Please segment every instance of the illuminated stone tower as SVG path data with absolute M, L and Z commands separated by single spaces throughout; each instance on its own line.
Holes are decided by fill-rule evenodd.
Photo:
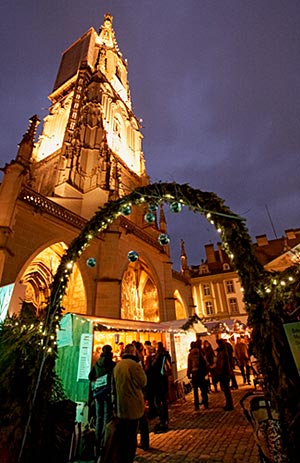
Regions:
M 35 133 L 38 120 L 34 117 L 28 130 L 22 139 L 16 159 L 4 168 L 4 177 L 0 190 L 0 267 L 1 287 L 9 287 L 13 292 L 10 305 L 10 312 L 18 311 L 21 299 L 33 303 L 38 310 L 44 308 L 53 276 L 65 250 L 78 234 L 84 224 L 105 202 L 124 196 L 135 188 L 149 183 L 143 155 L 141 126 L 132 109 L 127 72 L 127 64 L 119 50 L 113 29 L 112 16 L 107 14 L 98 34 L 92 27 L 63 53 L 53 90 L 49 97 L 51 102 L 49 113 L 44 119 L 42 132 L 35 144 Z M 163 210 L 158 211 L 156 219 L 152 224 L 144 220 L 146 208 L 134 207 L 130 215 L 117 218 L 107 230 L 94 239 L 75 264 L 63 303 L 64 309 L 77 313 L 115 318 L 150 321 L 175 319 L 175 290 L 178 297 L 181 284 L 186 292 L 186 285 L 173 277 L 169 246 L 161 246 L 158 241 L 159 233 L 167 231 Z M 189 295 L 181 297 L 181 314 L 189 316 Z M 127 257 L 130 250 L 138 251 L 138 262 L 129 262 Z M 86 265 L 92 257 L 95 266 Z
M 104 16 L 104 24 L 100 29 L 99 34 L 92 28 L 66 50 L 63 54 L 53 91 L 49 97 L 52 103 L 49 114 L 44 120 L 44 128 L 32 156 L 38 163 L 34 169 L 32 186 L 41 193 L 51 197 L 54 201 L 87 218 L 102 204 L 112 196 L 119 197 L 148 182 L 142 149 L 142 140 L 141 125 L 131 109 L 131 101 L 127 73 L 127 64 L 119 50 L 112 25 L 112 16 L 108 14 Z M 49 170 L 53 173 L 50 177 Z

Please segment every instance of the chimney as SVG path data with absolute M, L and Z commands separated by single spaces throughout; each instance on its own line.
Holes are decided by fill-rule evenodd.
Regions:
M 212 244 L 206 244 L 205 247 L 205 249 L 207 261 L 208 264 L 216 262 L 215 255 L 214 245 Z
M 261 246 L 265 246 L 269 244 L 268 240 L 266 235 L 258 235 L 260 236 L 256 236 L 257 243 L 259 247 Z
M 285 230 L 286 237 L 289 241 L 290 240 L 296 239 L 296 234 L 294 229 L 288 229 L 290 230 Z
M 220 262 L 223 263 L 223 254 L 222 245 L 223 244 L 219 243 L 216 245 L 218 246 L 219 258 Z

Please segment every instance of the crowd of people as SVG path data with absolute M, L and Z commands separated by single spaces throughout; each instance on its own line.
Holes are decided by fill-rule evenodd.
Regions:
M 135 340 L 129 344 L 119 343 L 118 357 L 114 354 L 111 345 L 104 345 L 90 372 L 89 377 L 91 384 L 92 400 L 95 405 L 96 425 L 96 436 L 98 453 L 101 457 L 101 463 L 109 462 L 114 463 L 133 463 L 137 447 L 137 437 L 140 433 L 140 445 L 144 450 L 148 450 L 150 446 L 149 437 L 149 420 L 159 418 L 154 428 L 155 433 L 168 432 L 169 418 L 168 402 L 169 384 L 169 377 L 172 373 L 172 364 L 171 357 L 161 341 L 153 345 L 149 340 L 143 344 Z M 225 401 L 224 410 L 229 411 L 233 410 L 232 389 L 238 388 L 234 370 L 235 366 L 239 367 L 245 384 L 251 384 L 250 376 L 251 372 L 250 365 L 249 339 L 239 336 L 231 341 L 220 338 L 216 340 L 217 346 L 215 350 L 207 339 L 202 342 L 201 336 L 196 336 L 195 341 L 191 343 L 187 359 L 187 375 L 192 385 L 195 410 L 200 410 L 200 404 L 205 409 L 209 409 L 209 392 L 223 392 Z M 199 396 L 199 391 L 201 395 L 201 402 Z
M 238 386 L 234 370 L 236 366 L 240 369 L 244 384 L 251 385 L 251 342 L 249 337 L 242 334 L 231 339 L 219 337 L 216 341 L 217 348 L 214 350 L 210 342 L 206 340 L 202 343 L 201 337 L 198 335 L 196 341 L 191 343 L 188 356 L 187 373 L 189 379 L 191 379 L 193 389 L 195 410 L 199 410 L 199 390 L 201 391 L 202 404 L 206 410 L 209 406 L 208 401 L 208 392 L 213 390 L 218 393 L 218 385 L 224 394 L 225 400 L 224 411 L 230 411 L 234 409 L 231 391 L 238 388 Z
M 136 340 L 131 343 L 126 345 L 119 343 L 119 351 L 116 359 L 110 345 L 104 345 L 99 357 L 95 362 L 90 372 L 89 377 L 91 384 L 92 399 L 95 405 L 96 423 L 96 442 L 98 453 L 101 457 L 101 462 L 130 463 L 134 460 L 137 444 L 137 434 L 140 433 L 140 446 L 146 450 L 150 448 L 148 420 L 158 417 L 158 422 L 155 428 L 155 432 L 166 432 L 168 428 L 169 417 L 168 408 L 168 390 L 169 376 L 172 372 L 172 363 L 170 354 L 165 348 L 162 342 L 157 342 L 154 347 L 149 340 L 144 345 Z M 114 421 L 114 427 L 109 428 L 108 424 Z

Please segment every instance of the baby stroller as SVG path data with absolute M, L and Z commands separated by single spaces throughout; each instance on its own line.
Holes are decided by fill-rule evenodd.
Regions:
M 254 356 L 251 356 L 250 359 L 251 370 L 253 375 L 253 380 L 254 388 L 260 387 L 261 391 L 263 389 L 264 379 L 264 378 L 260 370 L 259 364 L 257 360 Z
M 260 463 L 287 463 L 287 457 L 284 453 L 283 450 L 281 434 L 281 428 L 278 414 L 271 406 L 270 401 L 266 399 L 264 393 L 253 390 L 247 392 L 240 401 L 240 404 L 247 419 L 253 428 L 255 441 L 258 446 L 260 459 Z

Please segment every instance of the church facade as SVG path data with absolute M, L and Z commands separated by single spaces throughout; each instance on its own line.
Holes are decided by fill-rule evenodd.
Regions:
M 49 97 L 51 104 L 48 115 L 44 119 L 41 135 L 37 138 L 36 131 L 40 120 L 33 115 L 28 129 L 19 145 L 17 156 L 2 169 L 4 173 L 0 189 L 0 285 L 5 294 L 2 309 L 9 307 L 9 313 L 19 312 L 22 301 L 33 304 L 37 312 L 44 309 L 50 293 L 51 283 L 62 256 L 84 225 L 98 209 L 109 201 L 120 198 L 138 187 L 149 184 L 142 147 L 143 138 L 141 123 L 132 110 L 130 90 L 127 76 L 128 64 L 119 50 L 113 27 L 113 17 L 107 14 L 98 33 L 92 27 L 63 53 L 53 90 Z M 194 313 L 191 287 L 187 278 L 172 271 L 169 244 L 161 245 L 158 239 L 159 235 L 168 231 L 162 207 L 152 211 L 146 206 L 129 208 L 104 231 L 94 238 L 75 264 L 62 305 L 67 312 L 96 317 L 154 322 L 187 318 Z M 135 261 L 130 261 L 127 254 L 134 250 L 140 257 Z

